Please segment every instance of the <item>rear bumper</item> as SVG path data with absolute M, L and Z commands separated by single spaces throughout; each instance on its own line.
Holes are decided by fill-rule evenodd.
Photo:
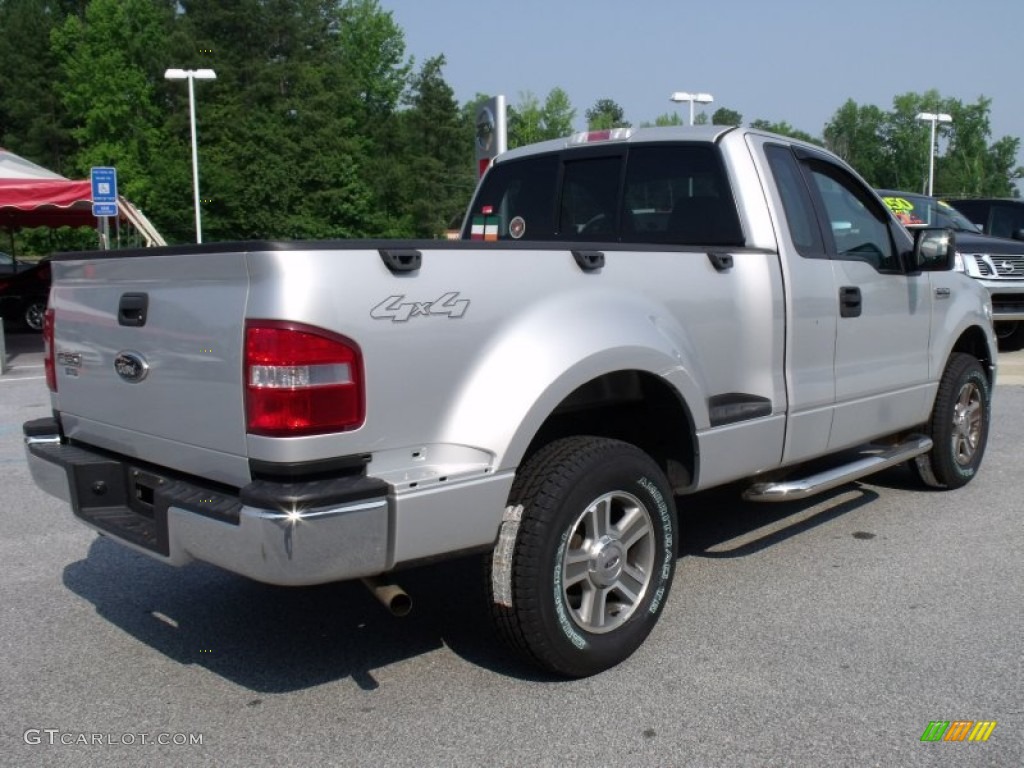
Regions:
M 389 569 L 389 485 L 382 480 L 358 475 L 296 483 L 257 481 L 240 490 L 208 485 L 97 450 L 70 444 L 63 440 L 55 419 L 41 419 L 24 425 L 25 451 L 31 473 L 38 487 L 70 504 L 76 517 L 90 527 L 148 555 L 177 566 L 199 559 L 266 583 L 285 585 L 317 584 L 379 574 Z

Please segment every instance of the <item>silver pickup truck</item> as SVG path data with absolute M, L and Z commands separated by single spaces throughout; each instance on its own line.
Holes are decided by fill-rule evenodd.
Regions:
M 44 334 L 53 417 L 24 424 L 27 457 L 36 482 L 97 531 L 173 566 L 200 560 L 270 584 L 299 585 L 362 578 L 398 613 L 411 606 L 396 571 L 441 557 L 486 552 L 486 582 L 496 624 L 512 646 L 543 667 L 568 677 L 592 674 L 626 659 L 645 639 L 666 604 L 681 536 L 675 509 L 693 492 L 746 479 L 746 497 L 764 501 L 798 499 L 904 462 L 925 485 L 952 489 L 966 484 L 979 468 L 988 435 L 996 356 L 989 297 L 978 283 L 952 270 L 955 246 L 948 230 L 906 231 L 854 171 L 820 148 L 758 131 L 710 126 L 593 132 L 505 153 L 484 177 L 465 219 L 463 242 L 252 242 L 57 256 Z

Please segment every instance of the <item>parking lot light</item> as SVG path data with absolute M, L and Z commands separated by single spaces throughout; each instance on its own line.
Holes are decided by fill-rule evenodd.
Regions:
M 689 102 L 689 125 L 694 125 L 694 103 L 706 104 L 714 102 L 711 94 L 705 93 L 675 92 L 670 95 L 670 100 L 674 102 Z
M 196 243 L 202 243 L 200 202 L 197 147 L 196 116 L 194 92 L 194 80 L 212 80 L 217 78 L 213 69 L 199 69 L 195 70 L 171 68 L 166 70 L 164 74 L 166 80 L 180 80 L 184 79 L 188 81 L 189 107 L 190 115 L 194 204 L 196 232 Z
M 929 169 L 927 193 L 929 197 L 933 196 L 934 166 L 934 160 L 936 148 L 936 126 L 938 122 L 942 122 L 947 123 L 952 122 L 952 118 L 949 114 L 943 113 L 939 113 L 921 112 L 916 115 L 917 120 L 931 122 L 931 135 L 929 147 Z

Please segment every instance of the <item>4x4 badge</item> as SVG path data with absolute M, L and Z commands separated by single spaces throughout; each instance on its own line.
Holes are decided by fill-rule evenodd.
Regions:
M 455 320 L 464 316 L 470 305 L 470 299 L 459 299 L 459 292 L 450 292 L 444 294 L 436 300 L 423 302 L 412 302 L 404 301 L 405 295 L 390 296 L 374 307 L 370 313 L 371 318 L 378 319 L 389 319 L 395 322 L 404 322 L 413 317 L 422 316 L 436 316 L 443 315 Z

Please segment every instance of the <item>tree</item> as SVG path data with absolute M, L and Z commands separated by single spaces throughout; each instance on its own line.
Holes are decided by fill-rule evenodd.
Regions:
M 946 151 L 936 169 L 935 188 L 950 196 L 1011 196 L 1014 188 L 1013 183 L 1024 175 L 1024 169 L 1014 166 L 1021 139 L 1005 137 L 990 145 L 991 133 L 989 118 L 990 99 L 981 96 L 975 104 L 962 105 L 958 100 L 948 104 L 953 123 Z
M 568 135 L 572 132 L 572 124 L 576 114 L 567 94 L 561 89 L 556 87 L 550 91 L 542 105 L 536 95 L 529 91 L 520 93 L 518 104 L 507 108 L 508 132 L 508 147 L 513 148 L 541 141 L 558 138 Z
M 743 124 L 743 118 L 742 114 L 729 108 L 721 107 L 714 112 L 711 119 L 713 125 L 739 126 Z
M 1014 166 L 1020 139 L 1005 138 L 992 143 L 988 115 L 991 101 L 981 96 L 975 104 L 965 105 L 957 99 L 944 98 L 934 89 L 921 94 L 907 93 L 895 96 L 889 113 L 871 105 L 859 106 L 850 99 L 834 114 L 824 131 L 827 146 L 845 159 L 876 187 L 912 191 L 924 191 L 927 187 L 932 125 L 917 118 L 921 112 L 948 113 L 953 120 L 936 124 L 935 192 L 939 194 L 1004 196 L 1013 194 L 1013 182 L 1022 177 L 1024 170 Z
M 572 107 L 568 94 L 560 88 L 555 87 L 547 95 L 542 111 L 542 121 L 545 138 L 552 139 L 570 135 L 573 131 L 573 124 L 576 117 L 576 109 Z
M 411 81 L 408 102 L 411 108 L 401 116 L 405 126 L 407 210 L 410 216 L 412 235 L 419 237 L 435 237 L 443 235 L 453 219 L 463 213 L 475 183 L 473 168 L 473 123 L 465 119 L 455 99 L 453 89 L 443 80 L 442 71 L 445 61 L 443 55 L 428 59 Z
M 621 127 L 627 127 L 631 124 L 624 120 L 624 113 L 622 109 L 614 100 L 604 98 L 597 101 L 594 106 L 585 112 L 589 130 L 603 130 Z
M 72 172 L 69 164 L 75 145 L 71 132 L 71 118 L 54 84 L 60 81 L 59 62 L 50 45 L 51 32 L 69 15 L 79 15 L 82 11 L 77 2 L 54 2 L 50 0 L 8 0 L 0 3 L 0 87 L 0 145 L 63 175 Z
M 507 118 L 508 148 L 514 148 L 530 144 L 540 141 L 543 134 L 543 113 L 538 97 L 531 92 L 520 92 L 518 104 L 507 106 Z
M 167 58 L 166 43 L 173 18 L 173 3 L 148 0 L 91 0 L 82 18 L 70 14 L 53 32 L 53 50 L 59 66 L 59 90 L 66 108 L 75 118 L 71 132 L 79 148 L 68 168 L 79 175 L 86 175 L 92 166 L 111 165 L 118 169 L 119 191 L 146 208 L 159 181 L 167 139 L 159 96 L 163 68 Z
M 412 66 L 404 59 L 404 38 L 389 12 L 385 14 L 373 0 L 181 0 L 180 23 L 185 27 L 203 66 L 213 66 L 219 75 L 202 102 L 203 190 L 212 238 L 355 237 L 385 234 L 396 221 L 377 201 L 383 165 L 402 143 L 395 116 Z M 187 115 L 187 109 L 175 108 L 174 115 Z
M 817 144 L 822 144 L 821 140 L 815 138 L 809 134 L 801 130 L 795 128 L 785 121 L 775 123 L 762 119 L 758 119 L 751 122 L 751 127 L 760 130 L 762 130 Z
M 884 178 L 889 159 L 880 149 L 880 139 L 886 119 L 885 115 L 879 108 L 872 105 L 859 106 L 850 98 L 835 114 L 824 130 L 825 146 L 848 162 L 870 181 Z
M 673 112 L 674 113 L 664 113 L 656 117 L 653 126 L 661 127 L 670 126 L 679 126 L 684 125 L 684 121 L 677 113 Z M 641 123 L 641 127 L 651 127 L 652 123 Z

